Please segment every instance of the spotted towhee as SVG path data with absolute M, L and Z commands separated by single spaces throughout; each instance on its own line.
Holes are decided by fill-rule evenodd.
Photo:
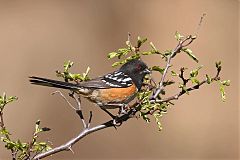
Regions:
M 145 75 L 150 73 L 146 64 L 140 60 L 133 60 L 126 63 L 118 70 L 100 77 L 87 81 L 81 82 L 77 84 L 43 78 L 37 77 L 34 76 L 30 77 L 30 82 L 33 84 L 51 87 L 67 89 L 72 91 L 85 97 L 92 102 L 96 103 L 100 107 L 111 116 L 113 115 L 105 109 L 110 109 L 119 108 L 122 112 L 124 107 L 132 100 L 135 98 L 137 92 L 141 89 Z

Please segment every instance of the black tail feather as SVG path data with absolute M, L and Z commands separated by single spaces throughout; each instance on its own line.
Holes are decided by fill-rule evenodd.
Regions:
M 68 89 L 73 90 L 77 90 L 81 87 L 76 84 L 74 84 L 66 82 L 59 81 L 45 78 L 38 77 L 32 76 L 31 75 L 29 82 L 30 80 L 31 84 L 39 85 L 44 86 L 57 88 Z

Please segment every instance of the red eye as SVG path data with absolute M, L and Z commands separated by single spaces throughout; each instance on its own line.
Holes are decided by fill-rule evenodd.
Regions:
M 138 71 L 139 70 L 141 70 L 141 65 L 139 63 L 137 66 Z

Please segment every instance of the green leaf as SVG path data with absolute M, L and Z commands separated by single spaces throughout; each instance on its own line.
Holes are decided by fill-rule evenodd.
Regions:
M 140 58 L 140 54 L 138 53 L 136 53 L 131 56 L 126 58 L 126 62 L 128 62 L 135 59 L 139 59 Z
M 5 146 L 5 148 L 9 149 L 13 149 L 16 145 L 16 143 L 4 137 L 1 137 L 1 141 L 6 143 Z
M 112 52 L 110 53 L 109 53 L 107 57 L 109 58 L 107 59 L 111 59 L 118 56 L 118 53 L 116 52 Z
M 162 130 L 162 125 L 160 121 L 161 114 L 159 113 L 154 113 L 153 115 L 157 124 L 159 132 L 160 131 Z
M 127 55 L 130 51 L 131 53 L 131 49 L 127 48 L 120 48 L 120 50 L 119 48 L 117 52 L 112 52 L 108 54 L 108 58 L 111 59 L 117 57 L 119 58 L 117 59 L 121 59 L 121 57 Z
M 156 52 L 157 51 L 158 53 L 158 51 L 153 43 L 154 42 L 150 42 L 150 45 L 152 49 Z
M 225 86 L 230 86 L 230 80 L 225 80 L 220 83 Z
M 198 79 L 196 78 L 190 78 L 190 79 L 193 84 L 199 84 L 200 83 Z
M 138 53 L 137 53 L 133 54 L 133 55 L 128 57 L 124 60 L 117 62 L 113 63 L 112 66 L 112 67 L 116 67 L 116 66 L 124 64 L 134 59 L 139 59 L 140 58 L 140 54 Z
M 127 48 L 121 48 L 117 50 L 119 51 L 118 52 L 119 56 L 118 54 L 118 59 L 119 59 L 123 56 L 127 55 L 131 50 L 130 50 Z
M 18 99 L 19 98 L 15 96 L 11 96 L 7 98 L 7 103 L 13 102 L 14 101 Z
M 188 95 L 189 95 L 189 91 L 187 89 L 186 85 L 180 84 L 179 87 L 180 88 Z
M 66 61 L 68 62 L 64 62 L 64 72 L 68 72 L 69 68 L 71 68 L 74 64 L 74 62 L 70 61 Z
M 5 104 L 7 100 L 6 94 L 4 91 L 2 98 L 2 100 Z
M 122 62 L 116 62 L 112 64 L 112 67 L 115 67 L 122 64 Z
M 139 35 L 138 37 L 137 44 L 137 48 L 141 47 L 143 43 L 145 43 L 147 40 L 147 38 L 143 38 L 143 40 Z
M 37 142 L 39 143 L 35 143 L 34 146 L 34 151 L 37 152 L 44 152 L 49 150 L 52 149 L 50 145 L 49 146 L 47 142 Z
M 211 79 L 209 76 L 209 75 L 206 74 L 207 82 L 209 84 L 210 84 L 212 80 Z
M 164 69 L 159 67 L 160 66 L 152 66 L 154 67 L 150 68 L 150 70 L 155 71 L 157 71 L 161 73 L 162 75 L 164 71 Z
M 220 90 L 222 101 L 225 102 L 226 98 L 225 88 L 224 85 L 220 84 Z
M 154 54 L 154 52 L 148 51 L 144 51 L 146 52 L 141 52 L 142 55 L 149 55 Z
M 6 135 L 4 136 L 8 135 L 6 136 L 10 135 L 9 131 L 5 128 L 3 129 L 1 129 L 0 132 L 1 135 Z
M 79 80 L 83 81 L 84 79 L 84 77 L 80 74 L 73 74 L 69 73 L 69 75 L 68 79 L 71 80 Z
M 225 102 L 226 101 L 226 97 L 225 86 L 230 86 L 230 80 L 223 80 L 225 81 L 220 81 L 220 90 L 222 101 Z
M 192 50 L 188 48 L 185 48 L 181 50 L 183 51 L 191 58 L 196 62 L 198 63 L 199 61 L 195 55 L 193 54 Z
M 200 82 L 196 77 L 198 76 L 199 70 L 204 66 L 199 66 L 199 67 L 195 69 L 190 72 L 190 79 L 193 84 L 199 84 Z
M 84 74 L 83 72 L 83 81 L 89 80 L 90 78 L 89 79 L 88 75 L 90 71 L 90 67 L 89 66 Z
M 42 121 L 38 120 L 37 120 L 35 124 L 35 134 L 39 134 L 37 133 L 41 132 L 40 126 L 40 122 Z
M 150 122 L 150 118 L 145 114 L 141 112 L 143 114 L 140 114 L 144 121 L 145 120 L 148 124 Z
M 164 56 L 167 56 L 172 54 L 172 50 L 168 50 L 164 51 Z
M 198 76 L 199 70 L 204 66 L 199 66 L 199 67 L 195 69 L 190 72 L 190 78 L 194 78 Z
M 86 72 L 81 75 L 82 74 L 74 74 L 69 72 L 69 68 L 73 65 L 73 62 L 67 61 L 69 62 L 65 62 L 64 65 L 64 70 L 63 72 L 59 71 L 56 71 L 56 75 L 57 77 L 61 77 L 63 78 L 65 82 L 72 81 L 85 81 L 90 79 L 90 77 L 88 75 L 90 70 L 89 66 L 86 71 Z
M 175 82 L 170 80 L 166 80 L 168 81 L 163 82 L 163 86 L 166 86 L 174 84 Z
M 131 47 L 131 42 L 128 40 L 127 39 L 126 44 L 127 46 L 131 48 L 132 46 Z
M 25 149 L 26 144 L 21 142 L 22 141 L 18 140 L 14 143 L 16 144 L 15 147 L 19 150 L 23 152 Z
M 221 67 L 221 61 L 219 61 L 215 63 L 216 67 L 217 68 Z
M 219 61 L 215 63 L 216 67 L 218 72 L 220 72 L 222 68 L 221 63 L 221 61 Z
M 175 37 L 177 41 L 183 40 L 181 39 L 184 38 L 184 36 L 182 36 L 177 30 L 175 33 Z
M 0 112 L 2 112 L 6 104 L 10 103 L 18 99 L 16 96 L 13 96 L 7 97 L 6 93 L 2 93 L 4 94 L 1 96 L 0 97 Z
M 178 75 L 175 71 L 171 71 L 171 75 L 174 76 L 178 76 Z

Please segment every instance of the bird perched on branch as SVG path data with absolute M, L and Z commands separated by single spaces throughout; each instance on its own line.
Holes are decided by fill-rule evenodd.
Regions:
M 135 98 L 137 92 L 141 89 L 145 75 L 150 73 L 150 72 L 147 66 L 143 61 L 134 59 L 128 62 L 121 66 L 119 70 L 113 72 L 97 78 L 87 81 L 81 82 L 76 84 L 67 82 L 60 81 L 44 78 L 34 76 L 30 77 L 30 81 L 32 84 L 58 88 L 67 89 L 81 95 L 85 97 L 92 102 L 96 103 L 102 109 L 106 112 L 112 117 L 116 117 L 109 112 L 105 109 L 113 109 L 118 108 L 120 109 L 120 113 L 124 112 L 124 109 L 127 104 Z

